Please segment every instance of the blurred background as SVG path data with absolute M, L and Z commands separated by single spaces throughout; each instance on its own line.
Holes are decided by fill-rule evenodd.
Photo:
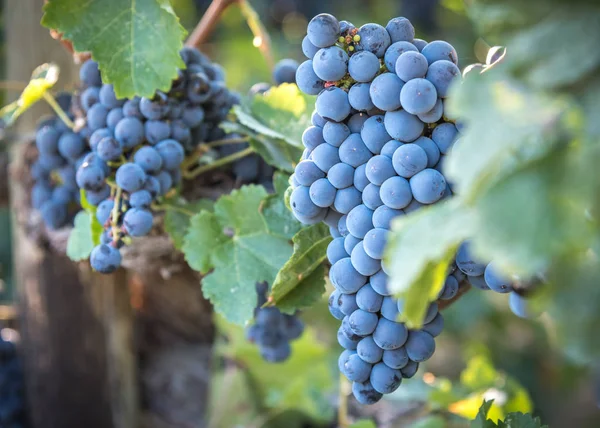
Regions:
M 446 329 L 437 341 L 438 348 L 434 356 L 418 374 L 385 400 L 367 410 L 348 402 L 351 417 L 374 417 L 380 427 L 420 426 L 425 427 L 468 426 L 467 420 L 475 416 L 483 398 L 496 400 L 492 413 L 496 418 L 513 411 L 533 412 L 551 427 L 600 427 L 600 418 L 593 386 L 593 377 L 588 369 L 572 365 L 553 344 L 552 320 L 545 315 L 535 321 L 525 321 L 517 318 L 509 311 L 505 295 L 472 290 L 444 312 Z M 209 416 L 209 427 L 290 427 L 335 426 L 335 407 L 340 386 L 337 367 L 337 357 L 340 351 L 335 338 L 338 322 L 329 315 L 325 301 L 302 315 L 308 327 L 303 337 L 293 345 L 293 357 L 283 364 L 270 365 L 262 361 L 255 347 L 245 341 L 243 330 L 217 319 L 217 344 L 213 367 L 213 384 Z M 271 35 L 275 60 L 287 58 L 303 61 L 300 45 L 310 17 L 326 11 L 359 26 L 369 21 L 385 25 L 391 17 L 405 16 L 413 22 L 418 37 L 427 40 L 443 39 L 453 44 L 459 53 L 460 67 L 484 60 L 488 45 L 475 32 L 461 0 L 387 0 L 369 1 L 347 0 L 250 0 Z M 227 70 L 227 85 L 243 94 L 256 82 L 271 82 L 271 74 L 264 59 L 252 44 L 253 36 L 238 8 L 231 6 L 202 50 Z M 0 128 L 0 306 L 9 311 L 15 296 L 15 286 L 12 273 L 10 211 L 8 207 L 6 167 L 8 156 L 5 132 Z M 210 0 L 172 0 L 172 4 L 183 25 L 190 31 L 209 5 Z M 11 3 L 22 0 L 7 0 L 0 4 L 0 80 L 5 81 L 9 66 L 5 42 L 8 35 Z M 0 89 L 0 106 L 12 100 L 18 93 Z M 57 43 L 43 30 L 44 43 Z M 73 88 L 73 83 L 63 79 L 63 88 Z

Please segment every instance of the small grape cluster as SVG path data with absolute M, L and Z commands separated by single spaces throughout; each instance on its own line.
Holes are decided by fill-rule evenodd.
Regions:
M 281 313 L 276 307 L 262 307 L 267 301 L 266 295 L 268 290 L 268 285 L 265 283 L 258 283 L 256 287 L 258 298 L 258 303 L 254 313 L 255 321 L 246 331 L 246 336 L 249 341 L 258 345 L 262 358 L 267 361 L 272 363 L 283 362 L 290 356 L 291 352 L 290 341 L 297 339 L 302 335 L 304 329 L 304 325 L 297 315 L 290 315 Z
M 37 160 L 31 167 L 31 174 L 34 180 L 34 184 L 31 190 L 31 206 L 39 211 L 46 226 L 50 229 L 58 229 L 69 224 L 79 205 L 79 192 L 75 177 L 77 168 L 89 152 L 85 138 L 82 132 L 76 132 L 72 130 L 58 117 L 52 117 L 41 121 L 37 128 L 35 140 L 39 155 Z M 69 113 L 69 118 L 73 120 L 74 116 L 71 111 L 71 95 L 58 96 L 58 103 L 64 111 Z
M 0 335 L 0 426 L 4 428 L 15 428 L 25 426 L 25 419 L 26 411 L 25 406 L 23 373 L 22 366 L 17 353 L 17 349 L 14 342 L 4 337 L 10 329 L 4 329 Z
M 223 138 L 224 132 L 217 127 L 239 98 L 228 90 L 224 82 L 224 73 L 221 67 L 212 63 L 200 52 L 191 48 L 185 48 L 180 52 L 187 68 L 181 70 L 168 93 L 157 92 L 153 98 L 118 99 L 111 84 L 103 84 L 96 62 L 89 60 L 80 68 L 80 78 L 83 88 L 80 98 L 80 107 L 85 114 L 90 152 L 77 169 L 76 181 L 79 188 L 84 189 L 88 202 L 97 206 L 96 217 L 105 230 L 101 237 L 101 244 L 93 249 L 90 259 L 93 269 L 103 273 L 111 273 L 121 265 L 121 255 L 119 249 L 124 243 L 123 238 L 145 236 L 151 231 L 153 223 L 152 204 L 180 183 L 182 175 L 180 168 L 187 154 L 193 152 L 198 144 Z
M 453 191 L 442 172 L 445 157 L 459 137 L 459 131 L 446 112 L 445 102 L 450 84 L 460 77 L 456 50 L 445 41 L 426 41 L 414 38 L 416 32 L 408 19 L 400 17 L 390 20 L 386 27 L 371 23 L 358 28 L 329 14 L 320 14 L 310 21 L 301 48 L 309 59 L 299 66 L 295 80 L 302 91 L 317 97 L 311 126 L 303 134 L 304 153 L 291 178 L 292 189 L 290 204 L 297 219 L 306 224 L 326 222 L 334 239 L 326 251 L 332 265 L 329 277 L 335 289 L 329 300 L 330 313 L 342 322 L 337 339 L 344 350 L 339 359 L 339 369 L 352 383 L 353 394 L 360 403 L 371 404 L 397 389 L 403 379 L 414 376 L 420 363 L 430 358 L 435 350 L 435 337 L 442 332 L 443 318 L 435 301 L 428 308 L 422 329 L 409 329 L 398 320 L 404 309 L 404 301 L 393 297 L 388 288 L 388 270 L 382 260 L 391 220 L 451 196 Z M 457 270 L 453 268 L 446 281 L 453 284 L 440 294 L 442 299 L 452 299 L 458 291 Z

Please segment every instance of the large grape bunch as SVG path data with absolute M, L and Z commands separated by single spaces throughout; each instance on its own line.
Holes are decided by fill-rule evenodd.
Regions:
M 4 428 L 15 428 L 25 426 L 25 417 L 26 413 L 25 404 L 24 393 L 23 372 L 21 362 L 18 357 L 17 349 L 15 343 L 11 338 L 16 336 L 16 332 L 9 329 L 3 329 L 0 333 L 0 426 Z
M 79 206 L 79 191 L 75 178 L 77 166 L 82 163 L 84 158 L 89 152 L 85 138 L 87 129 L 83 129 L 78 132 L 72 131 L 59 117 L 52 117 L 43 120 L 38 124 L 35 141 L 39 153 L 38 158 L 31 168 L 31 173 L 34 180 L 34 184 L 31 190 L 31 206 L 41 213 L 42 220 L 49 229 L 58 229 L 69 224 Z M 71 96 L 66 93 L 57 97 L 60 106 L 73 120 L 74 116 L 71 111 Z
M 254 323 L 246 329 L 246 336 L 249 341 L 258 345 L 260 353 L 263 359 L 269 362 L 275 363 L 284 361 L 291 355 L 291 350 L 290 341 L 297 339 L 302 335 L 304 329 L 304 325 L 297 315 L 290 315 L 281 313 L 276 307 L 262 307 L 267 301 L 266 295 L 268 290 L 268 283 L 258 283 L 256 287 L 258 298 L 258 304 L 254 311 Z
M 93 269 L 103 273 L 111 273 L 121 265 L 120 249 L 126 237 L 138 237 L 148 235 L 153 225 L 152 204 L 181 182 L 180 167 L 186 155 L 194 150 L 199 143 L 224 138 L 224 132 L 218 128 L 219 123 L 225 118 L 231 106 L 240 99 L 226 88 L 222 67 L 210 62 L 203 54 L 192 48 L 183 48 L 181 55 L 186 65 L 167 93 L 157 92 L 153 98 L 118 99 L 111 84 L 103 84 L 96 62 L 89 60 L 81 66 L 80 75 L 83 90 L 79 98 L 81 110 L 86 114 L 86 126 L 90 134 L 88 142 L 91 151 L 83 160 L 77 170 L 76 181 L 79 188 L 84 189 L 88 202 L 97 205 L 96 217 L 105 230 L 101 237 L 101 244 L 93 249 L 90 259 Z
M 299 66 L 296 76 L 298 87 L 307 94 L 317 95 L 313 126 L 304 131 L 303 140 L 306 149 L 291 178 L 293 189 L 289 202 L 295 215 L 302 223 L 311 224 L 323 221 L 329 226 L 333 239 L 326 253 L 331 263 L 330 279 L 335 288 L 329 299 L 330 313 L 341 321 L 337 339 L 344 349 L 339 358 L 339 369 L 352 383 L 353 394 L 360 403 L 373 404 L 399 387 L 403 378 L 412 378 L 420 364 L 431 357 L 435 349 L 434 338 L 442 332 L 443 319 L 435 302 L 431 303 L 425 316 L 423 329 L 411 330 L 398 320 L 403 311 L 403 301 L 393 297 L 388 288 L 388 268 L 381 262 L 392 219 L 452 196 L 451 186 L 443 175 L 444 159 L 460 135 L 455 123 L 446 116 L 445 102 L 450 84 L 460 77 L 456 50 L 445 41 L 428 42 L 415 38 L 415 31 L 409 20 L 401 17 L 390 20 L 386 27 L 371 23 L 358 27 L 327 14 L 320 14 L 310 21 L 301 49 L 309 59 Z M 462 274 L 454 265 L 438 298 L 451 299 L 456 295 Z

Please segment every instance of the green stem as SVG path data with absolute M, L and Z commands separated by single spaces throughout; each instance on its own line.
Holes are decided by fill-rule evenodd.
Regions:
M 189 171 L 184 171 L 183 174 L 184 178 L 188 179 L 192 179 L 203 173 L 217 168 L 237 160 L 254 153 L 254 151 L 250 146 L 248 148 L 225 157 L 219 159 L 212 163 L 205 165 L 200 166 L 193 170 Z
M 119 217 L 119 211 L 120 203 L 122 195 L 122 189 L 119 187 L 117 187 L 116 193 L 114 201 L 114 205 L 112 211 L 111 222 L 112 224 L 113 242 L 117 242 L 119 231 L 118 223 Z
M 182 207 L 174 205 L 170 205 L 152 204 L 151 208 L 156 211 L 167 211 L 169 210 L 179 212 L 186 215 L 191 217 L 192 216 L 197 214 L 193 212 Z
M 248 142 L 248 137 L 240 137 L 238 138 L 234 138 L 217 140 L 207 143 L 202 143 L 198 145 L 195 152 L 185 159 L 181 166 L 183 170 L 189 169 L 192 166 L 197 163 L 199 159 L 203 156 L 212 148 L 221 146 L 229 144 L 240 144 Z
M 43 96 L 45 100 L 52 108 L 58 116 L 70 129 L 74 129 L 75 126 L 68 116 L 60 106 L 52 95 L 48 92 L 43 92 Z
M 204 143 L 200 145 L 207 148 L 212 148 L 229 144 L 240 144 L 248 142 L 249 138 L 247 137 L 241 137 L 237 138 L 235 138 L 216 140 L 208 143 Z

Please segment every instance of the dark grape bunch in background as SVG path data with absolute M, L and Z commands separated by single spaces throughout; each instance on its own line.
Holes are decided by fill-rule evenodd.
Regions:
M 24 392 L 23 369 L 17 353 L 16 338 L 17 333 L 9 329 L 2 329 L 0 332 L 0 427 L 5 428 L 21 428 L 26 426 L 26 419 L 25 421 L 26 410 Z
M 282 314 L 279 309 L 272 307 L 261 308 L 267 301 L 268 284 L 264 283 L 257 283 L 256 288 L 258 299 L 258 303 L 254 313 L 254 323 L 246 329 L 246 335 L 249 341 L 256 344 L 259 348 L 262 358 L 269 362 L 275 363 L 284 361 L 291 355 L 291 350 L 290 341 L 297 339 L 302 335 L 304 329 L 304 325 L 300 319 L 295 315 Z
M 306 149 L 291 178 L 293 191 L 289 200 L 295 216 L 303 223 L 310 224 L 322 221 L 329 225 L 333 239 L 327 251 L 331 264 L 330 279 L 335 288 L 329 300 L 330 312 L 342 322 L 337 339 L 344 349 L 339 359 L 339 369 L 352 383 L 353 395 L 363 404 L 374 403 L 400 386 L 402 379 L 414 376 L 420 363 L 430 358 L 435 350 L 435 337 L 442 332 L 443 318 L 434 302 L 428 307 L 422 330 L 411 330 L 398 320 L 403 310 L 403 301 L 393 298 L 388 289 L 387 267 L 381 262 L 391 220 L 451 196 L 451 188 L 443 174 L 444 158 L 459 137 L 457 126 L 445 113 L 445 100 L 450 84 L 461 76 L 456 51 L 448 42 L 415 39 L 415 29 L 406 18 L 393 18 L 385 27 L 371 23 L 358 27 L 327 14 L 321 14 L 311 20 L 301 48 L 308 58 L 297 70 L 296 81 L 302 91 L 317 96 L 313 125 L 304 132 L 303 141 Z M 454 266 L 440 295 L 440 299 L 451 299 L 456 295 L 461 274 Z

